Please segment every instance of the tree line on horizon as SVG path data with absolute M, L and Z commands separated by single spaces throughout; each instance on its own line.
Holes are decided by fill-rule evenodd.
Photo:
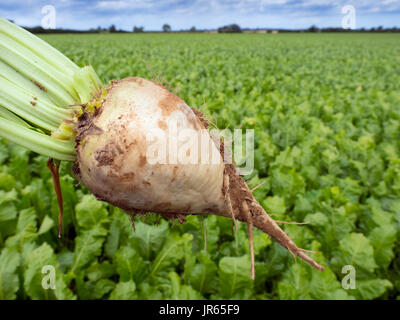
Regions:
M 262 30 L 284 32 L 308 32 L 312 33 L 323 32 L 350 32 L 391 33 L 395 32 L 396 33 L 400 32 L 400 28 L 395 27 L 389 28 L 385 28 L 382 26 L 370 28 L 350 29 L 345 29 L 338 27 L 317 28 L 319 27 L 313 25 L 306 29 L 301 29 L 257 28 L 242 28 L 237 24 L 232 24 L 223 26 L 216 29 L 198 29 L 194 26 L 189 29 L 173 30 L 169 24 L 164 24 L 162 27 L 162 31 L 157 31 L 153 30 L 145 31 L 143 26 L 134 26 L 131 31 L 117 29 L 115 25 L 111 25 L 110 27 L 106 28 L 99 27 L 86 30 L 66 29 L 46 29 L 40 26 L 32 27 L 22 27 L 32 33 L 40 34 L 59 33 L 136 33 L 153 32 L 157 33 L 162 32 L 167 33 L 171 32 L 178 33 L 198 33 L 216 31 L 219 33 L 241 33 L 245 31 L 257 31 Z

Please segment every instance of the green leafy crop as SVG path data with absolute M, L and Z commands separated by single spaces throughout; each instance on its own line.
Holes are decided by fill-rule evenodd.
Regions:
M 38 156 L 4 140 L 0 141 L 0 299 L 399 299 L 400 295 L 400 45 L 398 35 L 336 34 L 223 35 L 185 34 L 152 35 L 48 35 L 43 37 L 81 66 L 90 63 L 105 81 L 137 75 L 160 82 L 182 97 L 189 105 L 199 108 L 221 128 L 255 129 L 255 169 L 246 179 L 252 188 L 264 182 L 253 194 L 275 220 L 308 222 L 308 225 L 283 225 L 284 229 L 299 246 L 316 251 L 315 260 L 327 267 L 324 272 L 316 271 L 301 261 L 295 261 L 287 251 L 258 230 L 254 230 L 256 280 L 251 281 L 247 226 L 241 223 L 236 234 L 231 220 L 215 216 L 204 217 L 206 240 L 203 233 L 201 217 L 191 215 L 183 225 L 173 224 L 153 215 L 135 219 L 133 227 L 129 216 L 121 210 L 96 200 L 84 186 L 79 186 L 71 173 L 71 164 L 62 162 L 60 176 L 64 202 L 64 233 L 61 239 L 57 238 L 58 207 L 45 157 Z M 355 288 L 346 288 L 341 283 L 347 274 L 342 267 L 350 265 L 356 270 Z M 48 288 L 50 272 L 54 272 L 55 289 Z

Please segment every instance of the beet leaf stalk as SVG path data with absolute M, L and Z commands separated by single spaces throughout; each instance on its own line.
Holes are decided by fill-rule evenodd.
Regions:
M 102 83 L 91 66 L 80 68 L 65 56 L 42 40 L 23 29 L 0 17 L 0 128 L 1 136 L 11 141 L 36 152 L 60 160 L 74 161 L 77 157 L 74 148 L 75 128 L 73 124 L 82 111 L 81 105 L 91 99 L 93 92 L 101 88 Z

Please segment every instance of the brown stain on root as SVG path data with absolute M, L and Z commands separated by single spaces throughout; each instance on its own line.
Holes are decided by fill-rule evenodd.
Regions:
M 157 210 L 163 211 L 167 211 L 166 208 L 170 208 L 172 205 L 172 203 L 170 202 L 162 202 L 160 203 L 159 203 L 154 206 L 154 210 L 159 211 Z
M 172 176 L 171 182 L 174 182 L 177 178 L 177 174 L 178 166 L 174 166 Z
M 202 112 L 195 108 L 191 108 L 192 112 L 194 113 L 196 117 L 204 127 L 204 128 L 208 128 L 210 124 L 210 122 L 206 119 L 202 113 Z
M 187 119 L 190 124 L 197 130 L 203 129 L 205 128 L 202 128 L 201 124 L 196 118 L 188 116 Z
M 159 120 L 158 123 L 159 128 L 166 131 L 168 128 L 167 123 L 163 120 Z
M 113 164 L 116 153 L 113 145 L 109 144 L 106 145 L 106 146 L 100 149 L 96 150 L 95 155 L 94 154 L 95 159 L 98 163 L 98 166 L 108 166 L 112 164 Z
M 143 167 L 147 162 L 147 160 L 146 155 L 144 155 L 140 154 L 139 159 L 139 164 L 138 162 L 139 167 Z
M 179 110 L 179 105 L 181 104 L 185 104 L 180 98 L 175 95 L 171 93 L 166 91 L 165 94 L 164 98 L 159 101 L 158 104 L 162 111 L 162 115 L 163 117 L 167 117 L 173 112 Z
M 218 212 L 219 209 L 218 206 L 214 205 L 213 206 L 206 208 L 204 211 L 207 213 L 214 214 L 212 213 Z
M 123 173 L 123 174 L 119 176 L 119 178 L 121 181 L 122 182 L 126 181 L 129 182 L 133 182 L 133 181 L 135 177 L 135 173 L 131 172 L 127 173 Z
M 99 135 L 103 133 L 104 131 L 100 128 L 93 124 L 86 130 L 85 134 L 88 135 Z

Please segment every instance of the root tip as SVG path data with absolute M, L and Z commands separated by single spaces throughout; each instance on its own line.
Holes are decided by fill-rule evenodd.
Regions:
M 303 249 L 298 249 L 298 252 L 297 250 L 296 255 L 300 257 L 303 260 L 307 262 L 316 269 L 321 270 L 319 271 L 324 271 L 325 269 L 326 268 L 322 266 L 316 262 L 311 258 L 304 253 L 305 250 Z

